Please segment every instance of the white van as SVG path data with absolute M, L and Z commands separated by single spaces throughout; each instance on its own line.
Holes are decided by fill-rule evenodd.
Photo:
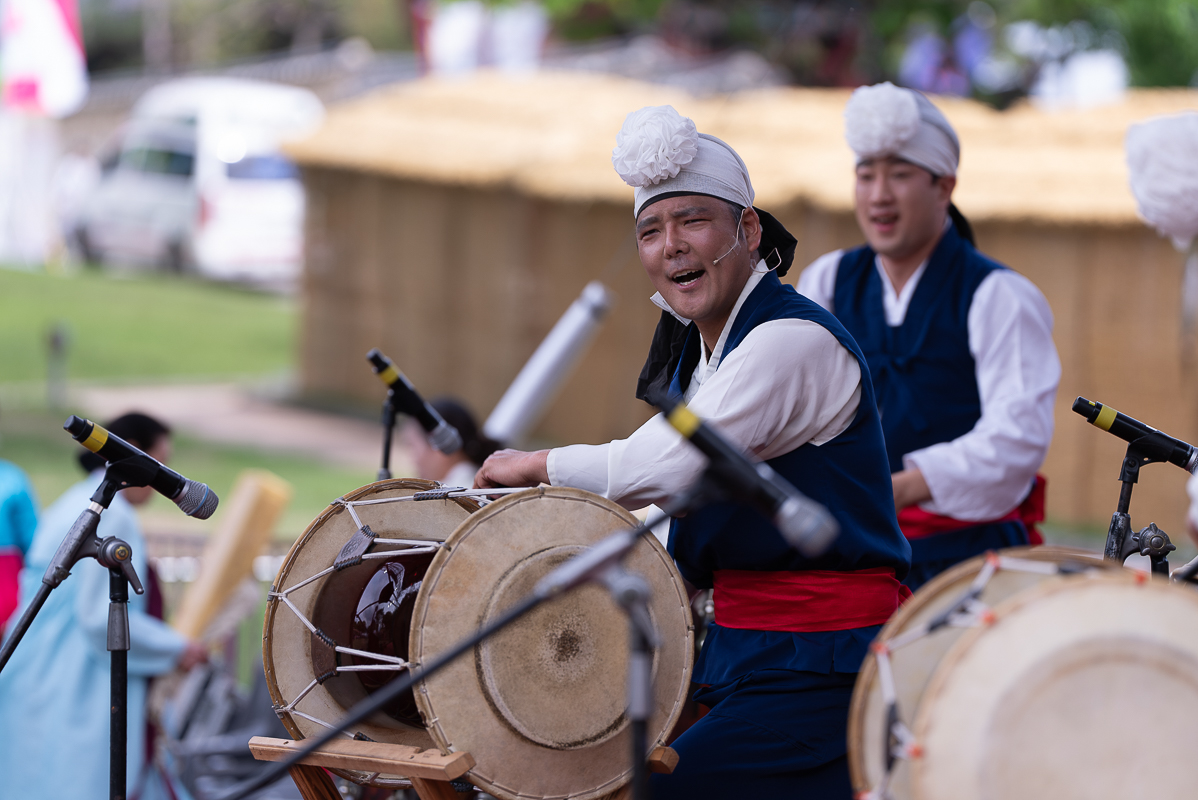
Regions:
M 156 266 L 175 271 L 190 271 L 217 279 L 283 285 L 295 282 L 301 265 L 304 195 L 296 168 L 279 150 L 283 141 L 310 133 L 323 120 L 323 106 L 314 94 L 302 88 L 233 78 L 185 78 L 160 85 L 139 99 L 121 137 L 118 152 L 103 165 L 101 179 L 80 210 L 74 237 L 85 260 Z

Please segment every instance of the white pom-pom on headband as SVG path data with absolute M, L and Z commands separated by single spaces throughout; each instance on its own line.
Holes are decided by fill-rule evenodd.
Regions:
M 896 153 L 914 137 L 920 126 L 919 108 L 912 92 L 898 88 L 888 81 L 872 86 L 863 86 L 854 91 L 845 107 L 844 114 L 846 139 L 851 149 L 861 158 L 865 158 Z
M 859 162 L 883 156 L 895 156 L 915 164 L 938 176 L 956 175 L 961 150 L 955 131 L 941 112 L 923 94 L 885 82 L 872 86 L 860 87 L 853 92 L 844 111 L 846 140 Z
M 744 162 L 732 148 L 718 138 L 697 132 L 694 123 L 669 106 L 645 108 L 629 114 L 619 134 L 612 158 L 613 166 L 624 181 L 634 187 L 634 216 L 638 216 L 643 209 L 662 196 L 678 194 L 711 195 L 747 208 L 753 205 L 755 194 Z
M 1186 112 L 1181 114 L 1153 118 L 1130 126 L 1126 136 L 1126 152 L 1132 191 L 1142 218 L 1161 234 L 1170 237 L 1179 250 L 1186 250 L 1198 234 L 1198 113 Z
M 683 166 L 689 164 L 698 153 L 698 133 L 694 122 L 689 118 L 683 117 L 670 105 L 643 108 L 628 115 L 617 137 L 617 143 L 612 154 L 612 163 L 620 177 L 631 186 L 638 188 L 659 184 L 662 180 L 676 177 Z

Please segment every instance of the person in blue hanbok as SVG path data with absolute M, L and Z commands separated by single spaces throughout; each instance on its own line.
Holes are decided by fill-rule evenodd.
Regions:
M 109 572 L 92 559 L 84 559 L 49 597 L 0 676 L 0 777 L 4 797 L 50 800 L 102 800 L 109 797 L 110 655 L 106 648 L 109 599 Z M 205 650 L 146 613 L 146 596 L 129 593 L 129 651 L 127 784 L 131 797 L 145 763 L 145 712 L 148 680 L 180 666 L 187 668 L 204 659 Z M 103 461 L 81 458 L 89 477 L 71 487 L 46 510 L 28 550 L 20 579 L 20 605 L 13 617 L 17 619 L 36 592 L 51 558 L 103 478 Z M 101 517 L 99 537 L 117 536 L 130 544 L 138 576 L 147 576 L 145 543 L 134 508 L 148 501 L 152 488 L 123 489 Z M 108 425 L 108 429 L 164 463 L 170 452 L 169 429 L 143 414 L 126 414 Z
M 38 520 L 36 496 L 27 476 L 18 466 L 8 461 L 0 460 L 0 631 L 7 622 L 18 601 L 18 576 L 24 561 L 25 554 L 31 544 Z

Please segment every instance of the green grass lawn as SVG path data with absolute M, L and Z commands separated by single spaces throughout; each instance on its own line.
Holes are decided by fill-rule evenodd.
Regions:
M 196 379 L 277 373 L 293 364 L 296 321 L 295 300 L 229 286 L 159 275 L 122 276 L 88 270 L 65 276 L 0 269 L 0 383 L 39 381 L 45 378 L 48 330 L 58 322 L 68 330 L 67 372 L 70 379 L 137 380 Z
M 224 501 L 230 497 L 233 483 L 242 470 L 252 468 L 269 470 L 290 482 L 294 489 L 293 498 L 275 530 L 275 537 L 293 539 L 334 499 L 373 480 L 375 475 L 369 470 L 354 470 L 303 457 L 213 444 L 177 435 L 170 466 L 186 476 L 207 483 Z M 61 428 L 64 416 L 42 411 L 11 411 L 0 415 L 0 457 L 18 464 L 29 474 L 42 505 L 47 505 L 84 476 L 74 459 L 79 447 Z M 170 527 L 188 527 L 189 521 L 165 499 L 156 496 L 146 508 L 149 517 Z

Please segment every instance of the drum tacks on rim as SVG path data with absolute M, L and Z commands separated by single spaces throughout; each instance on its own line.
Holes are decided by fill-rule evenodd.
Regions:
M 933 800 L 1105 800 L 1176 796 L 1191 783 L 1185 774 L 1198 707 L 1198 593 L 1101 561 L 1096 554 L 1057 548 L 1019 548 L 974 559 L 949 570 L 919 591 L 884 627 L 858 678 L 849 719 L 850 769 L 858 798 Z

